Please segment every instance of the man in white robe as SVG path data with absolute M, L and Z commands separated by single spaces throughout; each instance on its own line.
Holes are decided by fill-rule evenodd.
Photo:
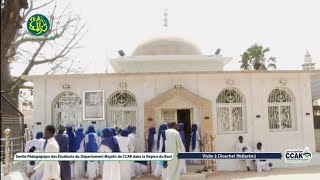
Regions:
M 36 138 L 30 141 L 26 142 L 25 151 L 26 152 L 36 152 L 34 153 L 40 152 L 44 152 L 43 147 L 45 141 L 43 138 L 43 133 L 41 132 L 37 132 L 36 137 Z M 26 167 L 27 173 L 28 173 L 32 172 L 35 167 L 39 164 L 39 161 L 31 161 L 26 163 Z M 37 172 L 31 176 L 30 179 L 33 180 L 41 180 L 42 178 L 43 173 L 41 172 Z
M 250 146 L 243 141 L 243 137 L 241 136 L 239 136 L 239 141 L 236 146 L 236 151 L 239 152 L 250 152 L 252 151 Z M 251 160 L 242 160 L 244 161 L 247 168 L 247 171 L 250 171 L 250 164 Z
M 125 129 L 121 131 L 121 136 L 117 137 L 119 146 L 121 152 L 127 153 L 131 152 L 130 153 L 134 152 L 134 148 L 133 144 L 130 140 L 128 136 L 128 130 Z M 121 176 L 121 180 L 130 180 L 131 178 L 131 162 L 129 161 L 120 161 L 120 165 L 121 169 L 120 168 Z
M 42 161 L 35 167 L 33 171 L 28 174 L 28 177 L 31 177 L 35 172 L 39 172 L 43 171 L 43 176 L 42 180 L 60 180 L 60 166 L 58 161 Z M 51 125 L 48 125 L 45 129 L 45 136 L 46 140 L 44 144 L 44 148 L 46 153 L 56 153 L 60 152 L 59 148 L 59 144 L 57 142 L 54 137 L 55 131 L 55 127 Z
M 177 156 L 179 152 L 185 152 L 185 149 L 179 133 L 177 130 L 178 130 L 177 124 L 174 122 L 169 124 L 170 128 L 169 126 L 170 129 L 166 130 L 165 133 L 166 138 L 165 145 L 165 152 L 171 153 L 175 153 L 173 154 L 173 158 L 172 160 L 167 162 L 168 166 L 165 168 L 169 171 L 167 173 L 168 179 L 169 180 L 176 180 L 180 179 L 180 171 L 181 173 L 180 166 L 180 162 Z
M 135 146 L 136 142 L 135 143 L 136 139 L 133 126 L 128 126 L 127 130 L 129 131 L 129 135 L 128 136 L 131 142 L 133 143 L 134 147 L 134 151 L 135 153 L 137 149 L 136 148 L 136 144 Z M 134 162 L 132 160 L 131 165 L 131 177 L 135 177 L 136 175 L 136 170 L 135 172 L 136 167 Z
M 266 160 L 258 160 L 260 159 L 256 160 L 255 161 L 257 167 L 257 171 L 259 172 L 266 171 L 270 171 L 271 169 L 272 164 L 270 163 Z M 263 143 L 259 142 L 257 144 L 257 149 L 255 149 L 255 152 L 263 152 L 262 148 L 262 144 Z

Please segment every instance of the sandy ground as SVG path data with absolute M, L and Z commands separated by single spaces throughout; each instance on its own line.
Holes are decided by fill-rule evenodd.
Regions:
M 258 172 L 254 171 L 246 172 L 219 172 L 215 174 L 208 178 L 210 180 L 320 180 L 320 166 L 312 166 L 310 167 L 300 168 L 296 168 L 274 169 L 270 170 L 272 171 L 258 173 Z
M 211 180 L 320 180 L 320 166 L 310 166 L 312 167 L 300 168 L 296 168 L 274 169 L 270 170 L 272 171 L 258 173 L 258 172 L 254 171 L 246 172 L 217 172 L 206 179 Z M 143 177 L 142 177 L 140 178 L 134 178 L 134 180 L 153 180 L 157 178 Z

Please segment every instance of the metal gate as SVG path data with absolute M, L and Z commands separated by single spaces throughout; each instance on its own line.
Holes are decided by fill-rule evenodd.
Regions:
M 56 125 L 60 123 L 65 124 L 71 124 L 74 126 L 72 127 L 77 127 L 80 125 L 82 118 L 82 102 L 80 97 L 76 94 L 72 92 L 66 91 L 68 92 L 63 92 L 58 95 L 53 102 L 53 121 Z
M 137 114 L 137 106 L 136 99 L 132 93 L 128 91 L 124 90 L 122 90 L 114 93 L 109 97 L 108 102 L 108 111 L 107 127 L 118 127 L 122 129 L 127 127 L 128 125 L 135 126 L 136 126 Z
M 24 170 L 24 162 L 20 161 L 21 162 L 13 162 L 13 158 L 17 152 L 24 152 L 25 141 L 24 136 L 24 117 L 22 113 L 4 96 L 3 92 L 1 92 L 1 113 L 0 117 L 1 127 L 1 163 L 5 163 L 4 169 L 4 173 L 7 174 L 13 171 L 20 171 Z M 5 137 L 5 132 L 7 133 Z

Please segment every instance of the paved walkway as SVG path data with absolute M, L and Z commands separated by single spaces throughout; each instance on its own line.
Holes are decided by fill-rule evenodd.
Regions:
M 255 171 L 245 172 L 219 172 L 215 174 L 208 178 L 206 179 L 213 180 L 320 180 L 320 166 L 310 166 L 312 167 L 298 168 L 273 169 L 268 172 L 263 172 L 259 173 Z
M 258 173 L 258 172 L 254 171 L 246 172 L 248 171 L 236 172 L 217 172 L 213 174 L 209 177 L 206 179 L 211 180 L 320 180 L 320 166 L 310 166 L 312 167 L 298 168 L 273 169 L 271 171 Z M 132 180 L 154 180 L 158 179 L 159 180 L 161 178 L 146 177 L 143 177 L 139 178 L 135 178 Z M 183 180 L 187 180 L 192 179 L 194 178 L 187 177 L 188 175 L 180 179 Z

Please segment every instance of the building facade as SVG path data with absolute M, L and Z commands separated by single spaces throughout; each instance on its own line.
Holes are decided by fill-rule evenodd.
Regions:
M 129 125 L 137 126 L 138 146 L 137 152 L 144 152 L 146 145 L 146 136 L 149 128 L 154 127 L 158 128 L 160 124 L 173 121 L 184 123 L 189 134 L 192 124 L 197 124 L 203 139 L 209 135 L 213 137 L 211 150 L 219 152 L 234 151 L 239 135 L 243 136 L 245 141 L 254 149 L 258 141 L 262 142 L 265 151 L 274 152 L 283 152 L 287 149 L 299 149 L 307 147 L 315 153 L 315 141 L 310 80 L 310 71 L 223 71 L 223 67 L 230 59 L 220 55 L 210 56 L 201 55 L 198 50 L 185 42 L 170 39 L 166 41 L 162 39 L 149 42 L 139 46 L 133 56 L 116 58 L 110 61 L 118 72 L 102 74 L 55 75 L 37 76 L 25 76 L 24 79 L 34 82 L 34 110 L 33 117 L 34 131 L 43 130 L 47 124 L 70 123 L 76 127 L 81 125 L 86 128 L 93 123 L 96 128 L 115 127 L 125 128 Z M 83 118 L 91 106 L 88 102 L 86 92 L 101 91 L 99 103 L 93 109 L 101 109 L 96 114 L 100 118 Z M 217 170 L 237 170 L 241 169 L 238 161 L 217 161 Z M 286 166 L 283 161 L 274 161 L 274 167 L 282 167 Z M 195 72 L 192 65 L 198 65 Z M 216 69 L 209 71 L 216 64 Z

